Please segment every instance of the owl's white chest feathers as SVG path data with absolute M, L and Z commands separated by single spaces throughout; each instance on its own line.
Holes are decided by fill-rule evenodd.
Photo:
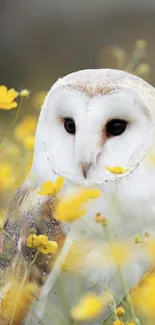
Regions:
M 101 197 L 87 204 L 87 214 L 82 219 L 78 220 L 72 224 L 69 224 L 69 228 L 75 229 L 75 234 L 79 236 L 88 229 L 88 236 L 98 235 L 96 232 L 103 233 L 103 229 L 101 225 L 96 223 L 95 218 L 96 214 L 100 213 L 108 219 L 109 225 L 119 240 L 126 240 L 138 234 L 142 236 L 147 232 L 155 236 L 155 191 L 154 187 L 155 181 L 155 168 L 149 165 L 148 161 L 144 160 L 138 168 L 124 179 L 118 179 L 114 182 L 105 183 L 98 186 L 102 193 Z M 70 190 L 70 181 L 67 186 Z
M 134 252 L 134 257 L 132 261 L 123 268 L 124 276 L 128 288 L 131 288 L 139 282 L 144 273 L 148 271 L 151 266 L 151 261 L 144 251 L 143 244 L 135 244 L 134 241 L 135 236 L 139 234 L 143 238 L 145 237 L 145 233 L 148 232 L 151 236 L 155 237 L 155 193 L 154 189 L 155 179 L 155 172 L 154 167 L 148 167 L 148 161 L 144 160 L 138 168 L 130 175 L 126 179 L 117 180 L 113 183 L 106 183 L 101 186 L 102 196 L 87 205 L 87 215 L 71 224 L 67 224 L 70 230 L 69 235 L 76 241 L 83 239 L 87 246 L 86 250 L 85 261 L 81 271 L 81 273 L 85 275 L 90 282 L 95 283 L 101 282 L 110 287 L 123 298 L 123 292 L 121 288 L 120 280 L 118 279 L 117 268 L 113 265 L 108 266 L 108 261 L 109 257 L 107 252 L 107 242 L 110 240 L 117 242 L 125 241 L 129 243 L 132 251 Z M 95 219 L 96 213 L 102 213 L 108 220 L 108 227 L 111 238 L 107 238 L 107 234 L 101 224 L 97 223 Z M 70 187 L 69 182 L 67 187 Z

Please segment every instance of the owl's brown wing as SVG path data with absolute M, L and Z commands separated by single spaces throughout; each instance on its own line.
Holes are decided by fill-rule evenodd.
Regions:
M 38 295 L 40 291 L 39 288 L 44 285 L 51 270 L 64 244 L 66 237 L 63 231 L 60 223 L 53 218 L 53 213 L 55 205 L 56 197 L 44 196 L 38 195 L 37 190 L 33 188 L 29 182 L 26 182 L 18 189 L 10 203 L 4 221 L 3 231 L 1 237 L 1 248 L 0 263 L 1 281 L 5 285 L 6 278 L 5 280 L 4 274 L 8 273 L 10 275 L 15 274 L 20 284 L 26 271 L 29 270 L 28 275 L 28 281 L 35 283 L 38 287 Z M 58 252 L 55 254 L 51 254 L 45 255 L 41 253 L 35 258 L 37 253 L 37 249 L 27 247 L 26 242 L 28 236 L 33 233 L 37 235 L 43 234 L 48 236 L 49 240 L 53 240 L 57 242 L 58 246 Z

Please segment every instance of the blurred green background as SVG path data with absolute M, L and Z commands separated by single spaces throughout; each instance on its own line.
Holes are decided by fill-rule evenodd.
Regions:
M 101 51 L 115 45 L 123 47 L 128 53 L 132 51 L 134 40 L 143 38 L 147 40 L 149 45 L 149 60 L 152 70 L 152 81 L 155 85 L 155 39 L 154 35 L 155 27 L 155 0 L 0 0 L 0 83 L 5 84 L 11 87 L 19 88 L 21 85 L 33 91 L 45 89 L 49 89 L 54 81 L 59 77 L 76 70 L 87 68 L 115 67 L 115 60 L 110 57 L 105 51 L 102 63 L 99 58 Z

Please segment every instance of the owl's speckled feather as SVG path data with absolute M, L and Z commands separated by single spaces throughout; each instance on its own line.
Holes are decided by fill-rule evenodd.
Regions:
M 29 185 L 29 181 L 27 181 L 18 189 L 10 203 L 4 221 L 3 229 L 4 233 L 3 238 L 4 236 L 3 243 L 2 254 L 0 258 L 0 268 L 6 268 L 6 270 L 12 268 L 17 271 L 18 269 L 19 278 L 23 276 L 25 270 L 26 264 L 30 263 L 36 253 L 36 249 L 28 248 L 26 244 L 26 240 L 31 233 L 35 233 L 36 235 L 45 234 L 48 236 L 49 240 L 54 240 L 58 243 L 59 249 L 59 254 L 65 240 L 65 236 L 58 221 L 53 218 L 52 214 L 55 204 L 55 197 L 44 197 L 38 196 L 37 191 L 33 186 Z M 40 254 L 33 266 L 30 275 L 30 280 L 36 283 L 40 287 L 45 283 L 57 256 L 57 254 L 52 256 Z M 15 258 L 18 252 L 18 259 Z M 19 259 L 19 254 L 21 255 Z

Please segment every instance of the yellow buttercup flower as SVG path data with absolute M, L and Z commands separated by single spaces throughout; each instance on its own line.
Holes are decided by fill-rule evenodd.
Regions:
M 34 136 L 28 136 L 30 137 L 26 137 L 24 141 L 24 145 L 27 150 L 33 150 L 34 148 Z
M 41 253 L 46 254 L 56 253 L 57 249 L 57 243 L 53 241 L 49 241 L 47 245 L 46 246 L 42 245 L 41 244 L 38 248 Z
M 26 89 L 23 90 L 18 94 L 22 97 L 28 97 L 30 95 L 30 91 Z
M 146 76 L 150 74 L 151 70 L 151 68 L 149 64 L 145 63 L 141 63 L 137 68 L 135 72 L 137 73 L 135 74 L 142 76 Z
M 102 298 L 104 297 L 98 296 L 94 293 L 90 293 L 88 294 L 82 298 L 81 299 L 78 305 L 74 306 L 71 310 L 71 316 L 74 320 L 81 321 L 91 320 L 97 318 L 103 312 L 106 305 L 105 299 Z
M 95 219 L 96 223 L 100 223 L 105 227 L 107 227 L 109 222 L 108 223 L 108 219 L 100 213 L 97 213 L 95 217 Z
M 150 237 L 150 233 L 146 231 L 145 233 L 145 237 Z
M 143 242 L 141 237 L 138 233 L 134 238 L 134 243 L 137 244 L 142 243 Z
M 6 188 L 10 187 L 12 184 L 14 180 L 13 172 L 11 164 L 10 164 L 6 162 L 4 163 L 0 163 L 0 190 Z
M 152 165 L 152 167 L 155 166 L 155 151 L 151 149 L 149 149 L 147 153 L 147 156 L 146 157 L 150 165 Z
M 2 85 L 1 87 L 0 85 L 0 109 L 9 110 L 13 108 L 17 107 L 17 103 L 18 102 L 14 101 L 18 96 L 19 95 L 18 92 L 16 92 L 13 88 L 8 90 L 8 88 L 7 87 Z
M 110 166 L 105 166 L 105 168 L 109 171 L 114 174 L 122 174 L 128 171 L 127 167 L 125 170 L 123 167 L 119 166 L 109 167 Z
M 81 240 L 82 241 L 78 240 L 74 242 L 73 243 L 70 250 L 69 251 L 66 257 L 63 261 L 61 265 L 61 269 L 64 271 L 68 270 L 73 271 L 79 271 L 77 270 L 83 267 L 86 256 L 87 252 L 88 254 L 88 249 L 89 248 L 85 247 L 87 243 L 85 241 Z
M 14 158 L 12 159 L 16 158 L 15 159 L 19 158 L 19 157 L 21 154 L 19 146 L 14 142 L 10 141 L 6 141 L 6 138 L 5 141 L 5 149 L 3 145 L 3 155 L 7 157 L 8 158 Z
M 21 324 L 23 321 L 25 317 L 26 312 L 27 312 L 32 304 L 35 300 L 35 297 L 37 294 L 38 287 L 35 284 L 26 282 L 21 286 L 18 280 L 12 276 L 10 280 L 11 280 L 7 290 L 4 295 L 4 296 L 1 297 L 1 305 L 0 316 L 1 324 L 11 324 L 10 320 L 12 319 L 12 315 L 14 316 L 12 324 Z
M 120 320 L 115 320 L 117 321 L 113 321 L 113 325 L 125 325 L 125 323 L 124 322 Z
M 115 243 L 111 243 L 110 246 L 110 251 L 112 259 L 117 266 L 121 266 L 127 262 L 129 262 L 132 257 L 132 252 L 129 245 L 127 243 L 123 242 L 122 243 L 117 242 Z
M 34 294 L 37 290 L 38 288 L 36 284 L 32 282 L 28 283 L 25 287 L 25 290 L 26 292 Z
M 27 246 L 30 247 L 34 247 L 38 249 L 41 253 L 46 254 L 52 253 L 56 253 L 58 247 L 56 242 L 54 241 L 49 241 L 48 237 L 45 235 L 39 235 L 31 234 L 27 239 Z
M 117 307 L 117 308 L 116 312 L 118 317 L 122 317 L 125 313 L 125 311 L 123 307 L 121 306 Z
M 143 49 L 147 47 L 147 43 L 146 40 L 142 39 L 140 39 L 136 41 L 136 47 L 140 49 Z
M 55 183 L 54 183 L 50 181 L 48 181 L 44 183 L 41 185 L 41 189 L 38 192 L 38 194 L 48 196 L 52 196 L 56 194 L 60 191 L 64 184 L 64 177 L 58 177 Z
M 99 190 L 97 189 L 83 189 L 80 193 L 70 197 L 64 198 L 59 202 L 56 208 L 55 217 L 58 221 L 71 222 L 72 222 L 78 219 L 83 216 L 86 212 L 84 205 L 88 200 L 98 198 L 101 194 Z
M 155 274 L 152 273 L 150 274 L 144 278 L 138 287 L 134 289 L 131 295 L 132 302 L 135 307 L 144 315 L 150 317 L 155 317 Z
M 151 258 L 152 259 L 155 261 L 155 240 L 154 238 L 146 237 L 145 240 L 145 246 L 144 246 L 147 253 L 147 256 L 148 254 Z
M 14 131 L 14 137 L 19 141 L 23 143 L 24 143 L 26 138 L 34 135 L 34 134 L 36 127 L 37 123 L 37 119 L 35 117 L 31 116 L 28 116 L 24 118 L 24 120 L 17 125 Z
M 27 246 L 30 247 L 37 247 L 38 243 L 38 236 L 34 234 L 31 234 L 27 239 Z
M 47 91 L 41 91 L 37 93 L 34 98 L 33 103 L 36 109 L 37 108 L 38 110 L 38 108 L 42 108 L 40 107 L 42 106 L 44 101 L 47 94 Z
M 7 178 L 11 176 L 12 171 L 12 167 L 11 164 L 10 164 L 6 162 L 7 163 L 4 163 L 0 164 L 0 179 L 3 175 L 3 177 L 7 179 Z
M 117 46 L 114 46 L 112 50 L 112 54 L 116 59 L 120 61 L 120 60 L 123 61 L 125 57 L 125 51 L 121 48 Z

